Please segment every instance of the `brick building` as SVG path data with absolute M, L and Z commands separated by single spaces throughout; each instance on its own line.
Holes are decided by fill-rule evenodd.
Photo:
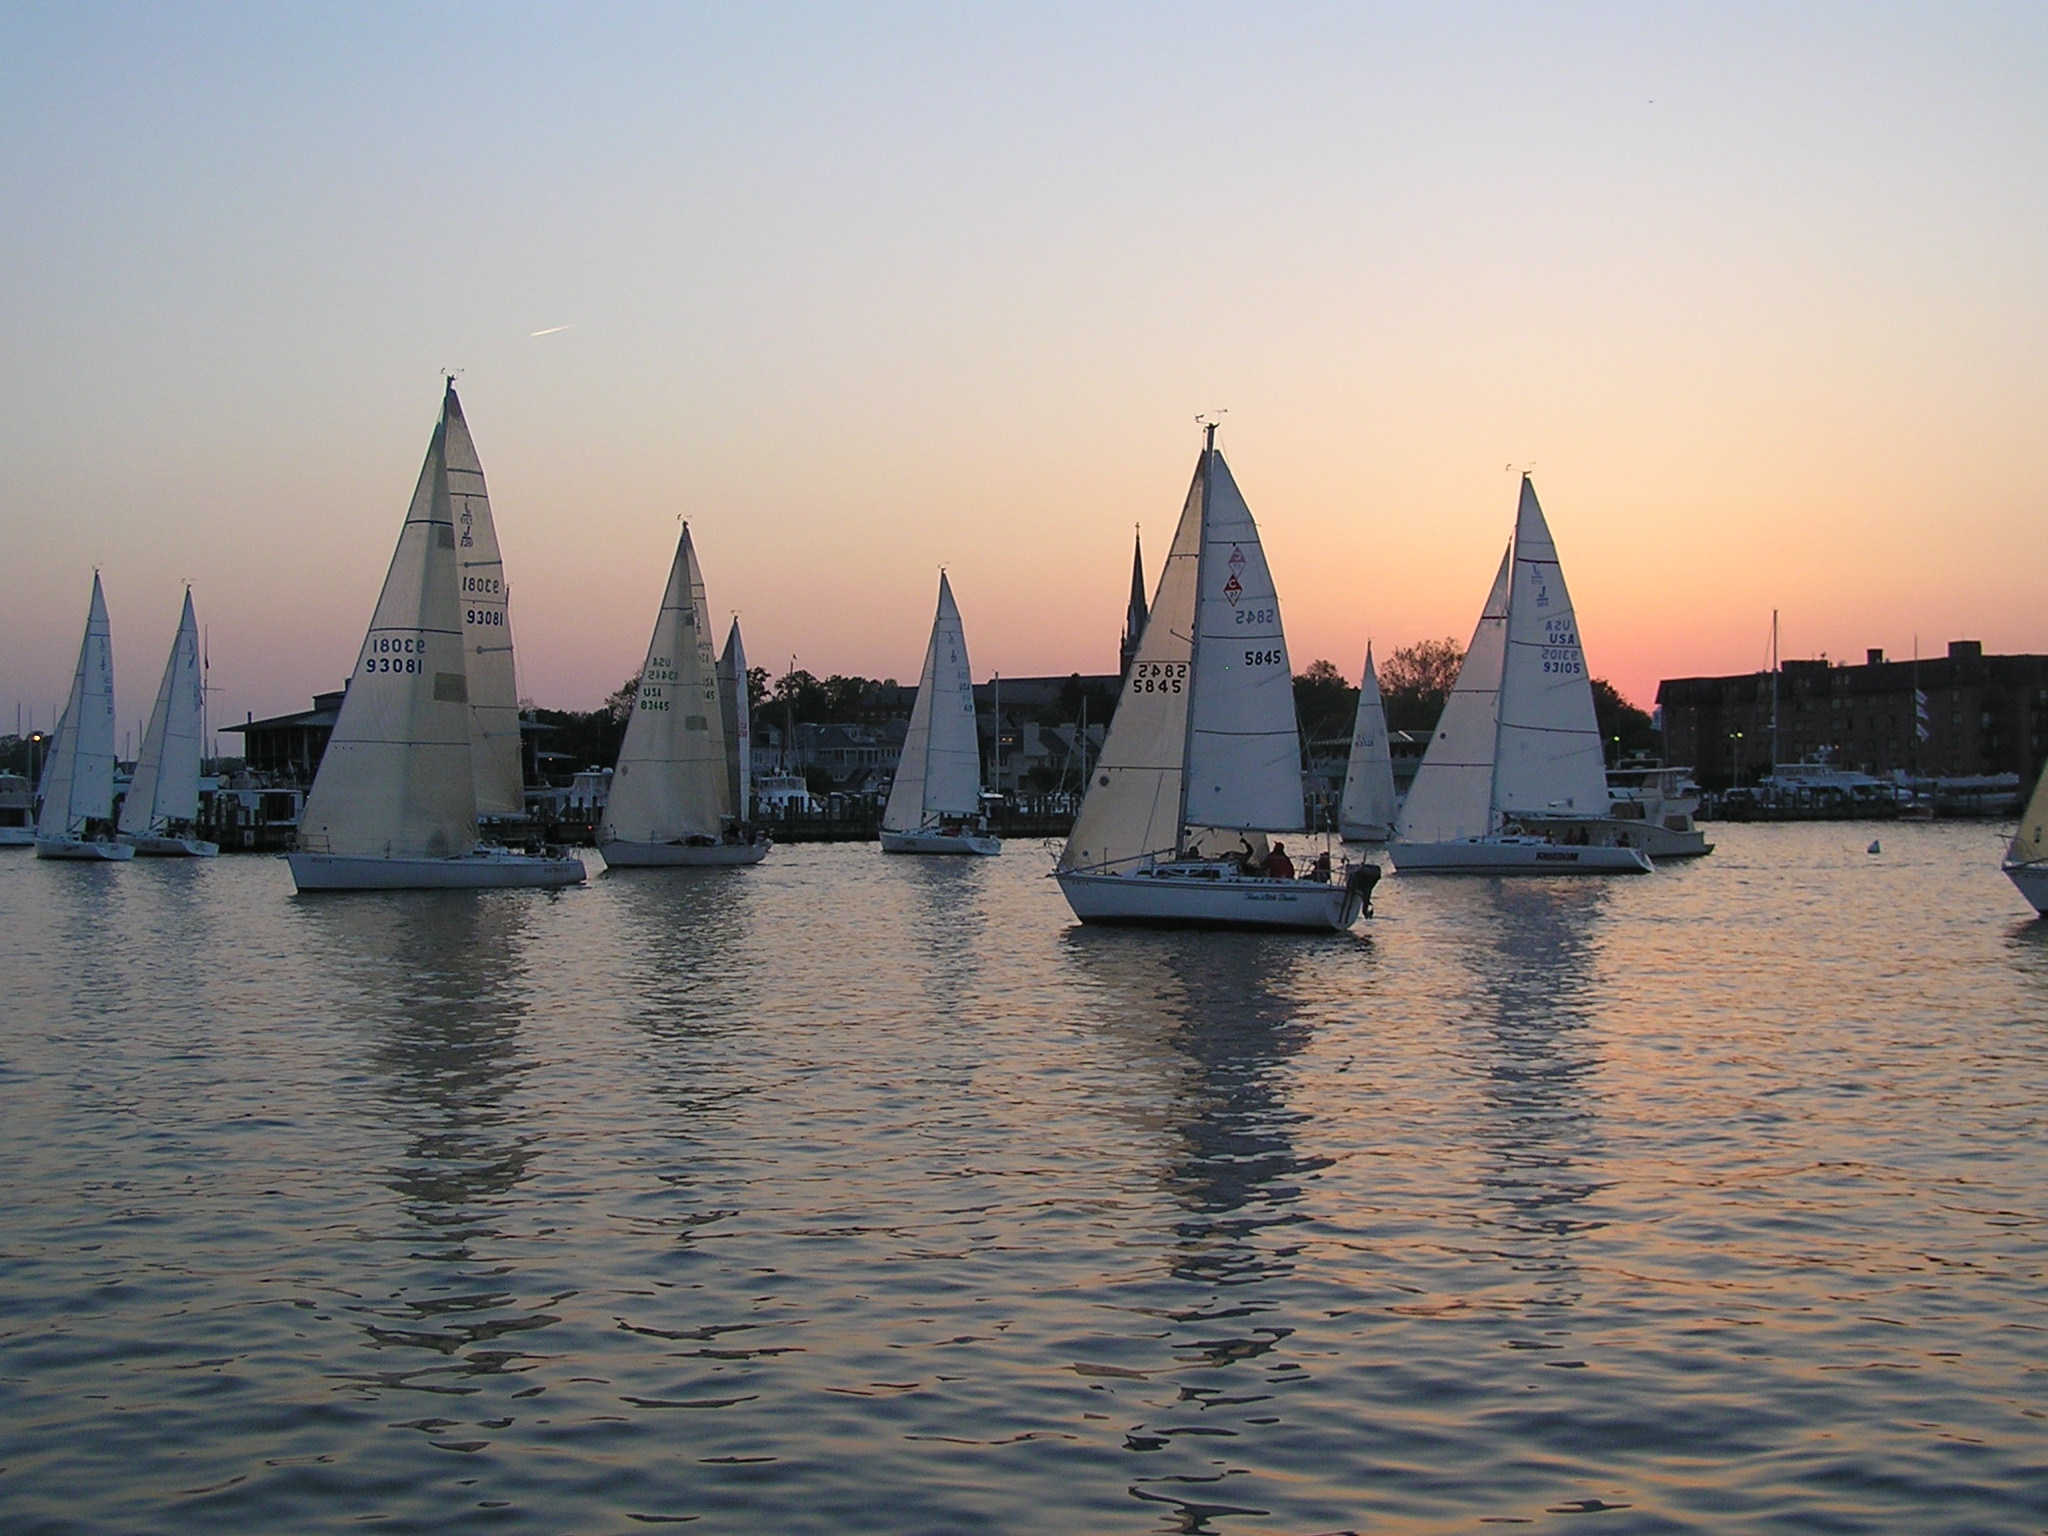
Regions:
M 1985 656 L 1977 641 L 1952 641 L 1945 657 L 1897 662 L 1872 649 L 1861 665 L 1817 660 L 1782 662 L 1776 685 L 1777 762 L 1822 761 L 1880 776 L 1899 770 L 1922 776 L 2016 774 L 2029 783 L 2048 754 L 2048 655 Z M 1710 789 L 1753 783 L 1772 770 L 1773 678 L 1767 671 L 1726 677 L 1665 680 L 1658 689 L 1667 763 L 1692 767 L 1700 783 Z M 1925 700 L 1926 740 L 1917 739 L 1916 689 Z

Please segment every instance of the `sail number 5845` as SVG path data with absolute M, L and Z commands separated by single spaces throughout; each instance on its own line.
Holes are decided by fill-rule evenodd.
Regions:
M 1133 694 L 1158 693 L 1180 693 L 1185 690 L 1189 664 L 1182 662 L 1167 663 L 1151 662 L 1134 663 L 1129 688 Z
M 1244 651 L 1244 665 L 1249 666 L 1278 665 L 1283 661 L 1283 651 L 1277 647 L 1270 649 L 1248 649 Z

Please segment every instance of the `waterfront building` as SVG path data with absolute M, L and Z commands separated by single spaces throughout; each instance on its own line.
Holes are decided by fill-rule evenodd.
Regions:
M 2048 757 L 2048 654 L 1985 655 L 1979 641 L 1952 640 L 1944 657 L 1892 660 L 1873 648 L 1861 664 L 1789 659 L 1773 672 L 1664 680 L 1658 689 L 1666 763 L 1691 766 L 1701 786 L 1714 790 L 1755 784 L 1777 765 L 1824 762 L 1878 777 L 1953 778 L 2006 775 L 2031 783 Z

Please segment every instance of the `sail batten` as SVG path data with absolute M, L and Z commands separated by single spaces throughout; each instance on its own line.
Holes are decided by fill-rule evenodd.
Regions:
M 720 836 L 732 812 L 724 729 L 703 582 L 686 522 L 682 530 L 617 763 L 599 842 L 661 843 Z

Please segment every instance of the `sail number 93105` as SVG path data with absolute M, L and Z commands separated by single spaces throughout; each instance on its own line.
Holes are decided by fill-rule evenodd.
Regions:
M 1129 687 L 1132 694 L 1163 693 L 1180 693 L 1185 690 L 1189 664 L 1182 662 L 1163 663 L 1157 662 L 1140 662 L 1134 664 Z

